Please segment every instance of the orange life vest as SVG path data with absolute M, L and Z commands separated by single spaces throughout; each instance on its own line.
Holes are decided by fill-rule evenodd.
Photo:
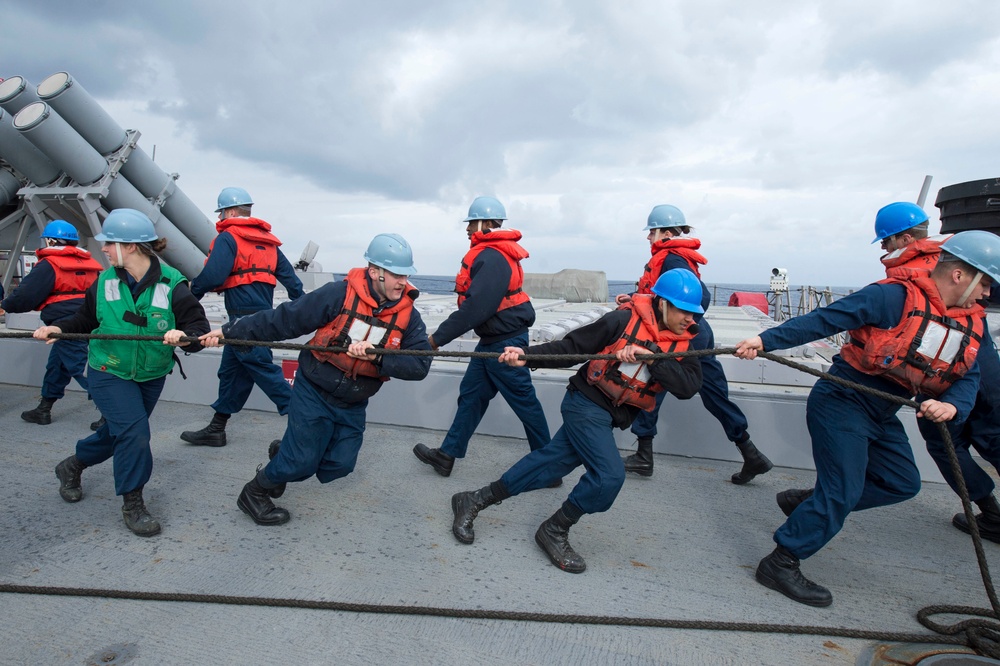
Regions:
M 866 374 L 882 376 L 904 387 L 913 395 L 927 395 L 936 398 L 970 369 L 975 362 L 984 333 L 983 308 L 978 305 L 968 308 L 946 308 L 932 279 L 928 276 L 911 273 L 906 279 L 892 278 L 882 280 L 879 284 L 903 284 L 907 290 L 902 319 L 896 327 L 887 330 L 869 326 L 850 331 L 850 339 L 841 349 L 840 355 L 852 367 Z
M 461 262 L 461 268 L 456 278 L 457 303 L 460 307 L 466 298 L 466 293 L 472 281 L 470 270 L 479 253 L 489 248 L 499 251 L 507 261 L 511 269 L 511 276 L 506 293 L 497 311 L 499 311 L 531 301 L 529 297 L 522 289 L 523 283 L 523 270 L 519 262 L 528 257 L 528 252 L 516 242 L 523 237 L 519 231 L 512 229 L 495 229 L 477 232 L 471 237 L 471 247 Z
M 408 282 L 403 297 L 395 304 L 373 315 L 378 306 L 378 301 L 369 291 L 365 268 L 354 268 L 347 274 L 347 288 L 343 308 L 335 319 L 317 331 L 309 345 L 333 347 L 348 347 L 352 341 L 370 340 L 376 348 L 399 349 L 403 335 L 407 327 L 413 307 L 415 290 Z M 330 363 L 345 373 L 349 378 L 354 379 L 359 375 L 378 378 L 388 382 L 373 362 L 352 358 L 343 352 L 338 353 L 313 351 L 313 355 L 320 361 Z
M 37 309 L 41 310 L 53 303 L 74 299 L 82 298 L 89 287 L 97 278 L 103 268 L 86 250 L 69 245 L 38 249 L 35 254 L 37 258 L 46 260 L 53 269 L 55 276 L 53 289 Z
M 655 406 L 655 395 L 663 391 L 663 387 L 651 377 L 645 363 L 625 364 L 615 360 L 589 361 L 587 368 L 587 381 L 602 391 L 616 405 L 629 404 L 651 412 Z M 622 334 L 616 341 L 603 349 L 600 354 L 613 354 L 630 344 L 639 345 L 655 353 L 681 352 L 687 350 L 694 334 L 688 331 L 678 336 L 668 330 L 659 330 L 657 323 L 657 315 L 654 309 L 652 296 L 636 294 L 626 306 L 631 310 L 631 317 Z
M 243 218 L 236 217 L 218 221 L 216 227 L 218 233 L 228 231 L 236 242 L 236 255 L 231 273 L 221 285 L 213 291 L 220 292 L 233 287 L 259 282 L 275 285 L 277 281 L 275 275 L 277 264 L 277 249 L 281 244 L 280 240 L 270 233 L 271 225 L 261 219 L 250 217 Z M 214 244 L 213 240 L 210 251 Z
M 920 239 L 906 246 L 885 255 L 881 260 L 886 269 L 887 277 L 904 279 L 913 273 L 929 275 L 937 263 L 941 251 L 940 246 L 951 235 L 944 235 Z
M 663 262 L 671 254 L 678 256 L 686 261 L 690 270 L 700 279 L 699 265 L 707 265 L 707 260 L 698 250 L 701 245 L 701 240 L 693 238 L 670 238 L 655 242 L 651 246 L 652 259 L 645 265 L 643 274 L 638 282 L 637 293 L 642 294 L 652 294 L 652 288 L 661 274 Z

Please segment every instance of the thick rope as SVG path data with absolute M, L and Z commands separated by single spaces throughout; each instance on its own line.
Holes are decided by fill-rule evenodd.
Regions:
M 982 655 L 1000 660 L 1000 605 L 990 574 L 978 526 L 950 433 L 944 423 L 938 423 L 969 526 L 982 578 L 992 609 L 946 605 L 928 606 L 917 612 L 917 621 L 937 634 L 911 634 L 804 625 L 785 625 L 558 614 L 489 610 L 351 603 L 311 600 L 98 589 L 27 586 L 0 583 L 0 593 L 109 598 L 118 599 L 301 608 L 347 612 L 422 615 L 461 618 L 709 630 L 723 631 L 817 635 L 899 642 L 967 645 Z M 831 375 L 767 352 L 757 352 L 760 357 L 893 403 L 919 410 L 920 403 Z M 449 358 L 499 358 L 496 352 L 461 352 L 373 348 L 369 352 L 384 355 L 431 356 Z M 345 352 L 347 348 L 258 341 L 220 339 L 219 343 L 240 346 L 264 346 L 274 349 Z M 553 361 L 574 362 L 614 359 L 614 355 L 589 354 L 559 355 L 523 354 L 519 358 L 531 362 Z M 62 333 L 49 336 L 58 339 L 162 341 L 162 336 L 100 335 Z M 643 360 L 735 354 L 735 347 L 644 355 Z M 935 622 L 929 617 L 940 614 L 969 615 L 990 619 L 971 619 L 948 625 Z M 0 332 L 0 338 L 31 338 L 32 332 Z M 197 342 L 199 338 L 183 336 L 181 342 Z

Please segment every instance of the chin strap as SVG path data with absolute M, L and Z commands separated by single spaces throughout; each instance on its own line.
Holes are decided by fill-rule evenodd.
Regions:
M 967 302 L 974 289 L 978 286 L 981 281 L 983 275 L 982 271 L 977 271 L 976 277 L 971 282 L 959 300 L 959 305 L 962 306 Z

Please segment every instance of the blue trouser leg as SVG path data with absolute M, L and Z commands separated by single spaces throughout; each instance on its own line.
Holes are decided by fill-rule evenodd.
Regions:
M 313 384 L 300 375 L 296 381 L 288 413 L 288 424 L 278 454 L 264 469 L 266 478 L 274 484 L 301 481 L 315 475 L 324 484 L 353 472 L 363 439 L 367 401 L 344 407 L 331 406 L 318 392 Z
M 971 501 L 978 501 L 991 495 L 995 487 L 993 480 L 971 456 L 970 446 L 974 447 L 980 456 L 1000 471 L 1000 362 L 993 344 L 983 344 L 977 358 L 981 373 L 980 384 L 975 404 L 968 418 L 964 423 L 947 425 Z M 938 425 L 919 418 L 918 424 L 926 442 L 927 449 L 949 486 L 957 493 L 958 488 Z
M 741 442 L 747 438 L 748 423 L 746 417 L 736 404 L 729 399 L 728 380 L 716 355 L 699 357 L 704 381 L 699 393 L 704 406 L 721 424 L 728 439 L 733 442 Z M 696 350 L 714 349 L 714 334 L 707 320 L 703 319 L 699 324 L 699 334 L 692 340 L 691 347 Z
M 774 535 L 774 541 L 800 558 L 806 558 L 817 552 L 838 533 L 850 512 L 901 502 L 916 495 L 920 487 L 920 479 L 904 429 L 895 414 L 897 407 L 821 379 L 811 391 L 807 404 L 807 424 L 811 436 L 817 477 L 814 494 L 799 505 Z
M 457 458 L 465 457 L 469 441 L 482 419 L 491 401 L 499 391 L 522 423 L 531 451 L 538 450 L 548 443 L 550 436 L 544 413 L 531 382 L 530 371 L 527 367 L 515 368 L 499 363 L 494 359 L 472 358 L 461 383 L 456 416 L 440 447 L 442 452 Z M 506 346 L 526 347 L 529 339 L 525 334 L 487 345 L 479 344 L 474 351 L 501 353 Z
M 88 382 L 85 374 L 87 369 L 88 345 L 87 340 L 58 340 L 51 346 L 42 385 L 41 396 L 51 400 L 63 399 L 65 392 L 65 388 L 74 377 L 84 390 L 88 390 Z
M 219 383 L 219 397 L 212 405 L 214 411 L 225 414 L 235 414 L 243 409 L 255 383 L 260 386 L 262 390 L 277 407 L 279 414 L 286 415 L 291 395 L 291 388 L 283 376 L 281 369 L 273 363 L 273 355 L 270 349 L 265 347 L 252 347 L 244 351 L 227 345 L 223 350 L 223 357 L 218 371 Z
M 965 423 L 955 425 L 949 424 L 948 429 L 968 492 L 970 500 L 975 501 L 985 498 L 993 492 L 995 485 L 990 477 L 971 456 L 970 448 L 971 442 L 965 435 L 967 428 Z M 927 450 L 935 462 L 942 475 L 953 491 L 958 492 L 958 487 L 938 424 L 922 418 L 918 420 L 918 427 L 925 440 Z
M 123 495 L 144 486 L 151 476 L 153 461 L 150 446 L 149 417 L 152 413 L 165 383 L 165 377 L 143 382 L 125 380 L 104 372 L 91 368 L 89 374 L 91 395 L 107 422 L 94 434 L 77 442 L 75 455 L 83 464 L 90 466 L 99 464 L 113 457 L 116 494 Z
M 561 406 L 563 424 L 549 443 L 543 448 L 530 452 L 508 470 L 500 479 L 512 496 L 528 491 L 546 487 L 583 463 L 586 470 L 567 499 L 585 514 L 605 511 L 611 507 L 625 481 L 625 470 L 613 436 L 613 426 L 610 414 L 578 392 L 570 390 L 566 393 Z

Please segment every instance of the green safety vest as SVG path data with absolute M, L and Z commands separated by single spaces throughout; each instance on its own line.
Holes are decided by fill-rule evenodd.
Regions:
M 98 278 L 96 315 L 100 323 L 94 334 L 149 336 L 162 336 L 167 331 L 175 328 L 175 320 L 171 306 L 173 287 L 187 279 L 178 271 L 160 261 L 161 279 L 146 288 L 135 302 L 128 284 L 119 278 L 114 268 L 103 271 Z M 89 346 L 89 366 L 127 380 L 142 382 L 163 377 L 172 370 L 174 362 L 174 347 L 158 341 L 118 340 L 91 340 Z

